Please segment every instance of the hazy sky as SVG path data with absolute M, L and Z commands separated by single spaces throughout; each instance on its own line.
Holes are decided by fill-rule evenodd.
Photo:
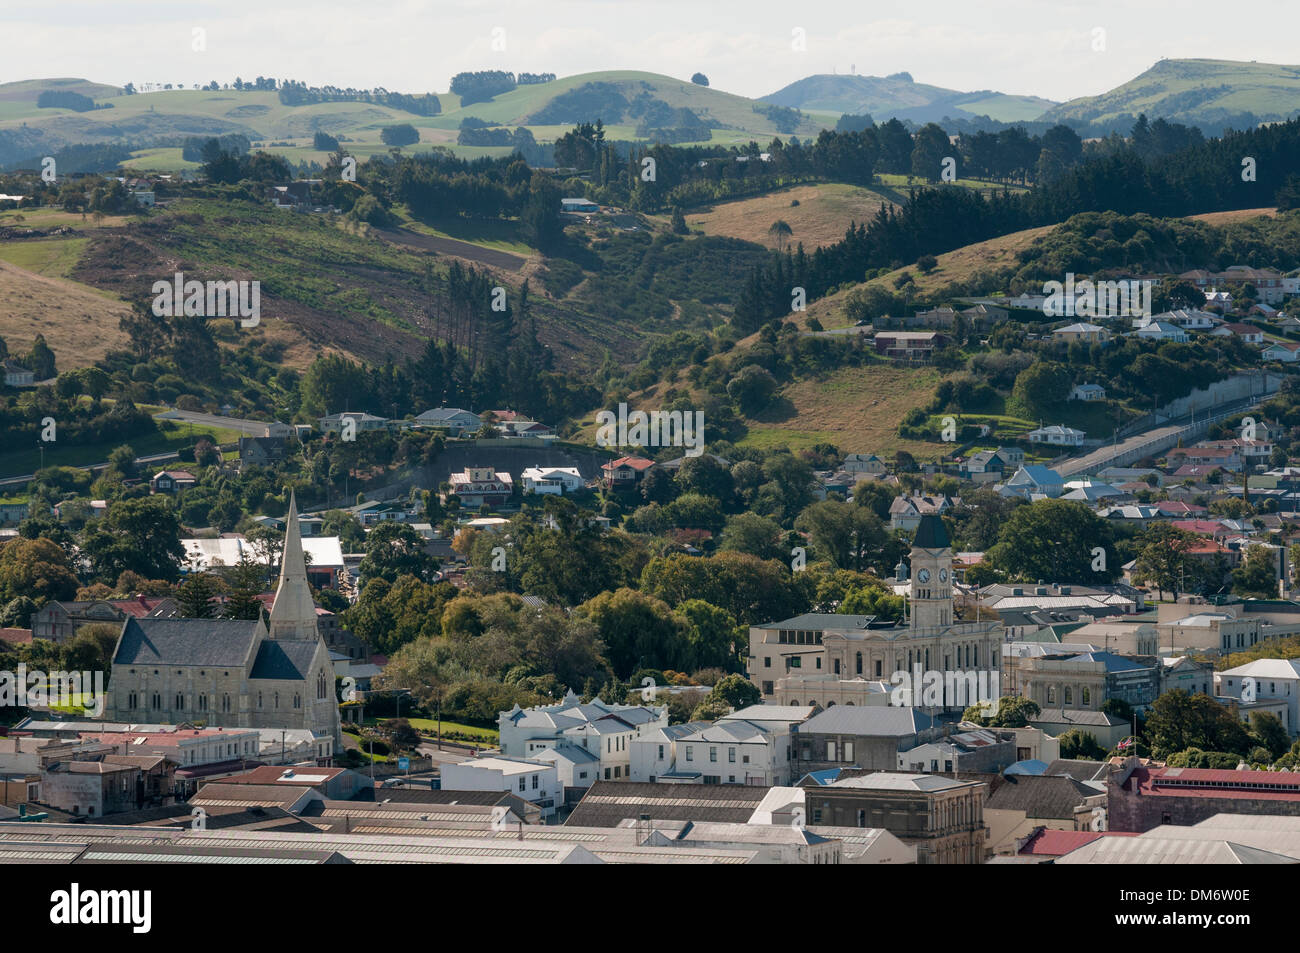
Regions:
M 964 90 L 993 89 L 1060 100 L 1098 93 L 1126 81 L 1164 57 L 1195 57 L 1289 63 L 1300 61 L 1294 39 L 1300 16 L 1295 0 L 1259 0 L 1239 7 L 1206 0 L 1095 0 L 1083 4 L 1043 0 L 918 0 L 884 3 L 873 0 L 487 0 L 313 0 L 230 0 L 190 3 L 171 0 L 46 0 L 34 3 L 0 0 L 7 40 L 0 81 L 72 75 L 114 84 L 149 81 L 193 84 L 263 75 L 355 87 L 381 86 L 403 92 L 446 92 L 450 76 L 462 70 L 491 69 L 569 74 L 606 69 L 638 69 L 687 78 L 697 69 L 707 74 L 713 87 L 757 98 L 809 74 L 853 71 L 873 76 L 908 70 L 917 81 Z M 206 31 L 206 50 L 193 50 L 194 29 Z M 806 36 L 806 50 L 792 49 L 796 28 Z M 506 49 L 493 49 L 494 30 Z

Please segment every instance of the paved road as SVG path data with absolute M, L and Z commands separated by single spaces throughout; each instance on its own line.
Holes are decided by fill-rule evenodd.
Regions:
M 137 466 L 170 461 L 178 459 L 178 455 L 175 451 L 136 458 Z M 0 486 L 27 484 L 34 478 L 35 474 L 26 474 L 22 475 L 0 478 Z M 107 461 L 80 467 L 78 469 L 94 471 L 105 469 L 108 465 Z
M 434 743 L 422 743 L 417 746 L 417 750 L 420 755 L 430 757 L 436 764 L 451 763 L 458 763 L 469 760 L 474 756 L 457 749 L 445 748 L 440 750 Z
M 378 234 L 389 241 L 460 258 L 511 271 L 521 270 L 527 259 L 514 254 L 453 239 L 421 234 L 404 229 L 377 229 Z
M 174 409 L 155 415 L 155 419 L 176 421 L 193 424 L 197 427 L 207 427 L 234 430 L 246 436 L 261 436 L 268 424 L 264 421 L 260 421 L 226 417 L 196 412 L 187 412 Z
M 1063 477 L 1104 469 L 1109 462 L 1128 451 L 1136 450 L 1147 444 L 1158 445 L 1158 441 L 1172 437 L 1194 422 L 1203 422 L 1210 414 L 1215 419 L 1221 419 L 1254 407 L 1270 399 L 1273 394 L 1245 398 L 1223 404 L 1210 411 L 1182 417 L 1161 426 L 1129 437 L 1116 444 L 1110 444 L 1100 447 L 1081 457 L 1068 459 L 1053 468 Z

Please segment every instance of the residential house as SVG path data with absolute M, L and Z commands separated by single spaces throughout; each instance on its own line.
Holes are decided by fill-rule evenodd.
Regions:
M 1217 336 L 1224 337 L 1235 336 L 1239 338 L 1245 343 L 1249 344 L 1262 345 L 1265 339 L 1264 331 L 1254 325 L 1234 322 L 1222 325 L 1210 332 L 1211 336 Z
M 874 338 L 874 345 L 877 353 L 896 360 L 913 361 L 928 361 L 936 351 L 948 345 L 949 340 L 947 336 L 937 332 L 913 332 L 890 331 L 877 333 Z
M 1087 434 L 1083 431 L 1061 425 L 1052 425 L 1031 430 L 1026 436 L 1031 443 L 1047 444 L 1055 446 L 1078 447 L 1082 446 Z
M 360 433 L 384 431 L 389 429 L 389 423 L 388 419 L 363 412 L 343 412 L 321 417 L 318 422 L 321 432 L 327 434 L 343 434 L 350 420 L 352 433 Z
M 525 494 L 535 493 L 541 495 L 561 495 L 583 489 L 584 481 L 578 469 L 573 467 L 530 467 L 524 469 L 521 474 L 522 489 Z
M 1270 343 L 1261 350 L 1260 355 L 1262 361 L 1278 361 L 1284 363 L 1293 363 L 1300 359 L 1300 343 L 1292 342 L 1275 342 Z
M 170 597 L 151 597 L 140 595 L 133 599 L 119 600 L 63 601 L 51 601 L 31 616 L 32 637 L 61 644 L 71 641 L 82 626 L 90 624 L 109 624 L 118 629 L 126 618 L 172 618 L 179 612 L 176 600 Z
M 1001 485 L 1008 494 L 1029 497 L 1045 496 L 1054 499 L 1063 493 L 1063 479 L 1057 472 L 1046 466 L 1034 464 L 1022 465 L 1012 476 Z
M 1090 383 L 1082 383 L 1074 386 L 1071 391 L 1069 397 L 1070 400 L 1077 400 L 1088 402 L 1096 401 L 1105 399 L 1106 393 L 1105 389 L 1101 385 Z
M 5 386 L 17 388 L 34 386 L 35 380 L 34 372 L 9 359 L 2 361 L 3 373 L 3 382 Z
M 1182 343 L 1188 341 L 1189 337 L 1186 331 L 1178 325 L 1171 322 L 1153 320 L 1130 334 L 1150 340 L 1167 341 Z
M 510 499 L 513 491 L 513 480 L 509 473 L 495 470 L 491 467 L 471 467 L 466 470 L 453 473 L 449 476 L 450 492 L 458 497 L 463 509 L 477 509 L 485 504 L 492 506 L 504 504 Z
M 1255 660 L 1214 674 L 1215 694 L 1234 699 L 1239 703 L 1243 720 L 1247 717 L 1251 706 L 1258 701 L 1279 701 L 1283 703 L 1285 726 L 1293 734 L 1300 730 L 1300 660 L 1267 658 Z
M 603 479 L 606 486 L 613 488 L 634 486 L 656 463 L 652 460 L 637 456 L 624 456 L 610 461 L 602 466 Z
M 290 440 L 285 437 L 240 437 L 238 443 L 240 466 L 267 466 L 286 458 Z
M 1092 735 L 1105 750 L 1113 750 L 1118 743 L 1133 732 L 1130 721 L 1099 710 L 1066 709 L 1054 707 L 1040 710 L 1039 714 L 1028 720 L 1029 725 L 1058 738 L 1064 732 L 1076 729 Z
M 888 472 L 887 464 L 875 454 L 851 453 L 846 456 L 841 469 L 846 472 L 854 474 L 884 474 Z
M 1085 322 L 1080 322 L 1052 330 L 1052 341 L 1068 343 L 1077 341 L 1085 343 L 1099 344 L 1108 342 L 1111 336 L 1110 331 L 1101 326 Z
M 166 470 L 157 472 L 150 480 L 150 493 L 174 493 L 195 486 L 197 482 L 197 477 L 188 471 L 180 470 Z
M 415 417 L 415 422 L 418 427 L 444 429 L 453 437 L 461 437 L 467 433 L 472 434 L 478 431 L 482 423 L 482 419 L 472 412 L 458 408 L 441 407 L 428 410 Z
M 924 515 L 942 515 L 952 509 L 954 502 L 944 494 L 936 497 L 922 495 L 918 493 L 911 496 L 901 495 L 895 498 L 890 507 L 890 529 L 914 531 Z

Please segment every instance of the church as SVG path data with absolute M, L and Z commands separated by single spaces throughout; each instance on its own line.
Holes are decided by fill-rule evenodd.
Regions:
M 317 612 L 309 589 L 295 500 L 291 494 L 279 582 L 269 616 L 257 620 L 127 617 L 113 654 L 106 720 L 130 723 L 202 723 L 214 727 L 309 729 L 319 738 L 331 737 L 334 751 L 342 751 L 341 728 L 333 667 L 325 641 L 317 629 Z
M 906 618 L 900 622 L 873 617 L 816 612 L 751 628 L 747 671 L 765 703 L 829 707 L 834 704 L 891 705 L 896 673 L 907 673 L 909 686 L 918 672 L 987 672 L 995 685 L 999 682 L 1003 633 L 1000 621 L 955 621 L 951 543 L 941 517 L 927 514 L 918 522 L 910 553 L 910 568 L 900 563 L 897 572 L 898 583 L 910 582 Z M 963 698 L 944 699 L 941 710 L 964 709 Z

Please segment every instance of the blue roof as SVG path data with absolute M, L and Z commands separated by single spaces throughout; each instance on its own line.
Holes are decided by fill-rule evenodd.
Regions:
M 1083 654 L 1073 656 L 1070 660 L 1095 662 L 1103 664 L 1107 672 L 1129 671 L 1148 667 L 1116 654 L 1102 651 Z
M 1041 776 L 1046 773 L 1048 766 L 1045 762 L 1037 759 L 1026 759 L 1015 763 L 1009 766 L 1004 772 L 1005 775 L 1026 775 Z
M 818 785 L 829 785 L 837 779 L 841 769 L 839 768 L 831 768 L 807 773 L 796 784 L 796 786 L 802 786 L 807 780 Z

